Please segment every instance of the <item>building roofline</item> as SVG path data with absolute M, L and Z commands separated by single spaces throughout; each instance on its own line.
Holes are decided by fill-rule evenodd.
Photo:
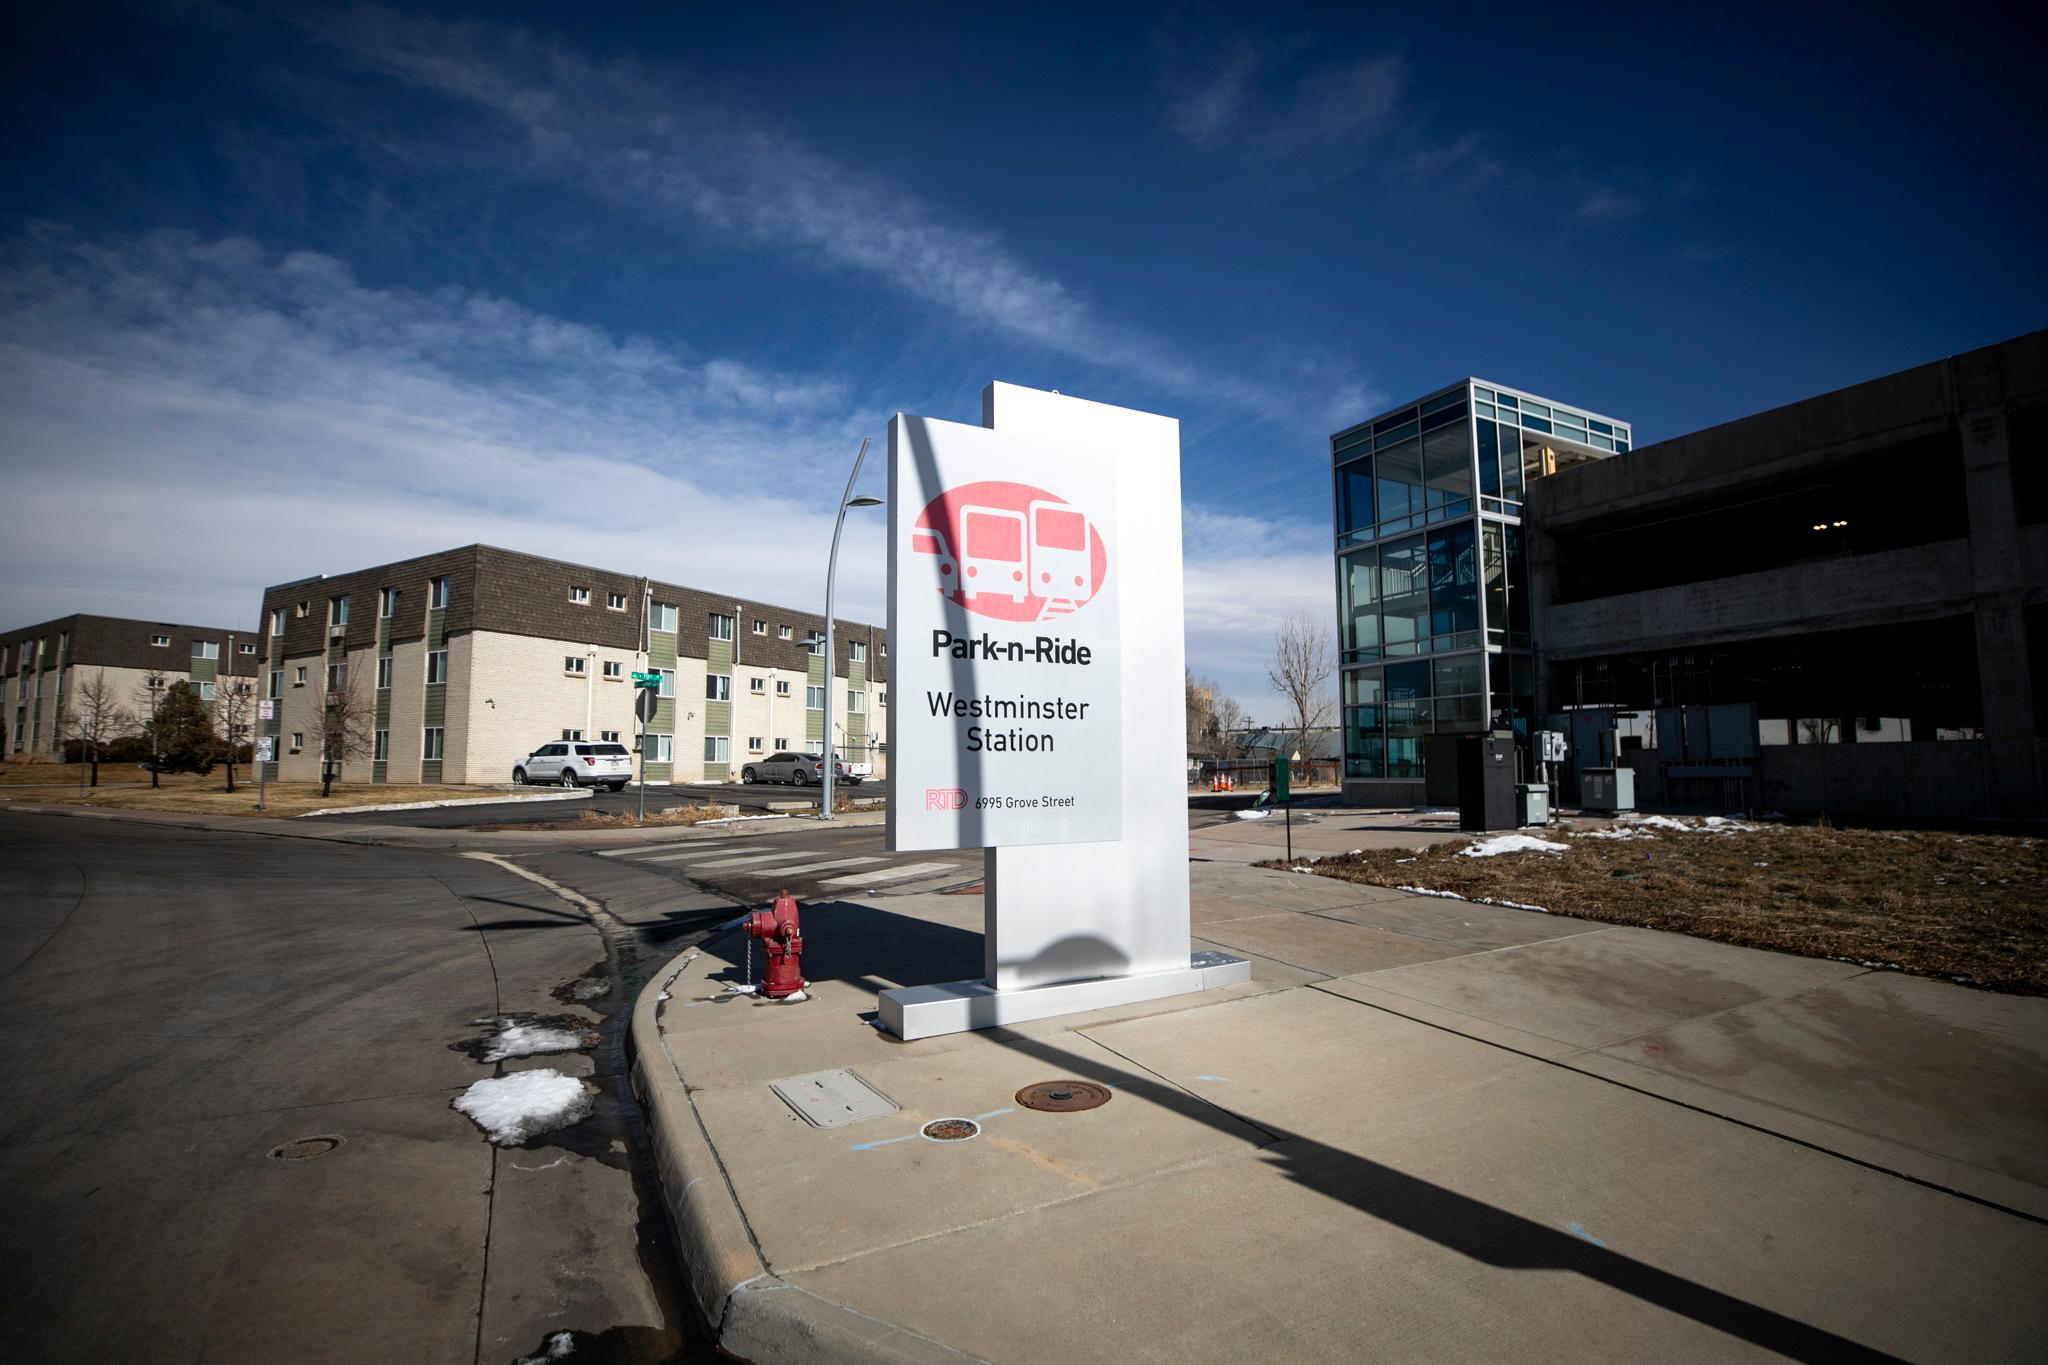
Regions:
M 1432 389 L 1413 399 L 1387 406 L 1381 411 L 1331 434 L 1329 439 L 1333 444 L 1406 409 L 1416 407 L 1459 389 L 1468 389 L 1474 385 L 1508 393 L 1518 398 L 1567 409 L 1607 423 L 1628 426 L 1633 437 L 1635 423 L 1633 419 L 1615 417 L 1574 402 L 1563 400 L 1501 384 L 1483 377 L 1469 375 L 1464 378 Z

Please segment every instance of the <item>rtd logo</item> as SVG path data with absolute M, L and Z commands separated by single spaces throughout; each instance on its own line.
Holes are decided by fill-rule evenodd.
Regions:
M 988 480 L 948 489 L 932 501 L 913 524 L 912 552 L 935 557 L 937 590 L 971 612 L 1002 621 L 1034 622 L 1079 610 L 1101 590 L 1107 574 L 1107 552 L 1100 533 L 1084 514 L 1050 492 L 1018 483 Z
M 950 811 L 963 809 L 966 803 L 966 792 L 962 789 L 950 789 L 928 788 L 925 794 L 926 810 Z

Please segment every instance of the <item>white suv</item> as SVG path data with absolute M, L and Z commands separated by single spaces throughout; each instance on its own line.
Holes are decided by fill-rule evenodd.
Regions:
M 558 782 L 567 787 L 601 784 L 616 792 L 622 790 L 632 778 L 632 761 L 630 753 L 622 744 L 610 742 L 594 743 L 580 741 L 545 744 L 515 766 L 513 781 L 521 785 Z

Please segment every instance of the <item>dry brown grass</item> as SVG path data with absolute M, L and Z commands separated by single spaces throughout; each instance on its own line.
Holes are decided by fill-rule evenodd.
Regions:
M 151 789 L 146 772 L 135 782 L 132 768 L 115 782 L 103 765 L 100 786 L 79 793 L 75 768 L 42 770 L 70 773 L 70 781 L 62 787 L 0 789 L 0 801 L 198 814 L 216 814 L 286 818 L 318 810 L 360 806 L 486 797 L 493 794 L 487 789 L 434 786 L 336 783 L 328 796 L 322 797 L 318 782 L 269 782 L 263 811 L 257 811 L 258 786 L 253 777 L 238 770 L 235 792 L 227 793 L 224 769 L 205 775 L 163 774 L 160 788 Z
M 1476 899 L 1516 902 L 1590 920 L 1667 930 L 1745 946 L 1896 967 L 1913 973 L 2026 994 L 2048 994 L 2048 851 L 2039 839 L 2012 836 L 1766 826 L 1752 833 L 1649 831 L 1647 837 L 1616 840 L 1589 838 L 1554 829 L 1540 836 L 1571 847 L 1565 854 L 1525 853 L 1478 858 L 1459 855 L 1463 840 L 1419 851 L 1384 850 L 1323 859 L 1313 869 L 1322 875 L 1375 885 L 1419 887 Z
M 648 828 L 668 826 L 692 826 L 709 820 L 734 816 L 738 813 L 736 808 L 713 805 L 685 805 L 650 812 L 643 821 L 630 814 L 601 814 L 593 810 L 582 811 L 576 818 L 544 822 L 523 822 L 476 826 L 472 828 L 484 831 L 587 831 L 627 828 Z

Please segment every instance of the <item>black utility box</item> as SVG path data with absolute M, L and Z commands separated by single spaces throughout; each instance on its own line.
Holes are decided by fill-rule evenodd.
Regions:
M 1469 734 L 1458 738 L 1458 798 L 1461 830 L 1472 831 L 1509 830 L 1519 827 L 1516 799 L 1517 765 L 1514 740 Z

